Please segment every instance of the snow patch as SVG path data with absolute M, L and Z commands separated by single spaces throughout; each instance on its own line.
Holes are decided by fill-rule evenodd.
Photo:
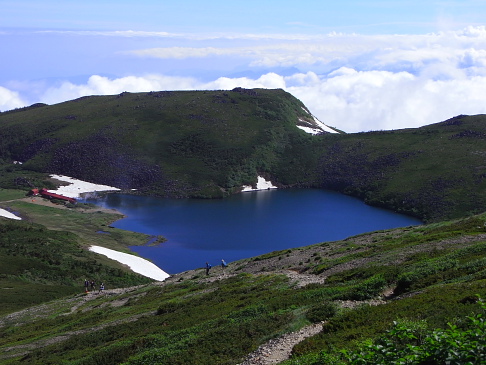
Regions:
M 170 275 L 151 262 L 140 257 L 98 246 L 91 246 L 89 250 L 106 256 L 125 265 L 129 266 L 132 271 L 155 280 L 162 281 L 169 277 Z M 121 189 L 105 185 L 95 184 L 62 175 L 50 175 L 52 178 L 69 183 L 69 185 L 61 186 L 56 190 L 51 190 L 49 191 L 69 197 L 78 198 L 82 193 L 106 191 L 118 191 Z
M 301 107 L 303 111 L 310 115 L 313 115 L 308 111 L 310 110 L 305 109 L 307 108 Z
M 276 189 L 277 187 L 273 185 L 271 181 L 268 181 L 264 178 L 258 175 L 256 188 L 251 187 L 253 186 L 247 185 L 243 186 L 242 192 L 252 191 L 265 190 L 272 189 Z
M 50 177 L 64 182 L 68 182 L 70 184 L 65 186 L 61 186 L 55 190 L 47 190 L 50 192 L 59 194 L 68 197 L 75 198 L 79 198 L 80 194 L 88 192 L 111 191 L 119 191 L 120 189 L 113 187 L 105 185 L 95 184 L 87 182 L 73 178 L 61 175 L 50 175 Z M 21 218 L 12 213 L 0 208 L 0 216 L 8 218 L 17 220 L 21 220 Z
M 311 115 L 314 120 L 314 124 L 305 120 L 299 118 L 299 122 L 307 124 L 307 126 L 299 125 L 297 125 L 298 128 L 306 132 L 307 133 L 315 135 L 323 132 L 334 133 L 339 133 L 339 132 L 331 128 L 319 120 L 313 115 L 309 112 L 303 108 L 304 112 L 305 111 Z
M 323 130 L 321 129 L 313 128 L 297 125 L 298 128 L 304 131 L 309 134 L 316 135 L 323 132 Z
M 80 194 L 89 192 L 110 191 L 119 191 L 120 189 L 113 187 L 105 185 L 95 184 L 87 182 L 66 176 L 60 175 L 50 175 L 52 178 L 69 183 L 69 185 L 61 186 L 55 190 L 47 190 L 50 192 L 60 194 L 68 197 L 75 198 L 79 198 Z
M 314 116 L 312 116 L 316 124 L 323 130 L 330 133 L 339 133 L 339 132 L 331 128 L 325 124 L 323 123 Z
M 10 212 L 4 209 L 1 209 L 0 207 L 0 216 L 11 219 L 17 220 L 21 220 L 21 218 Z
M 130 267 L 131 270 L 137 273 L 155 280 L 162 281 L 168 278 L 170 275 L 165 272 L 157 266 L 151 262 L 147 260 L 140 257 L 129 254 L 124 253 L 99 246 L 92 246 L 88 249 L 91 251 L 106 256 L 111 259 L 117 261 Z

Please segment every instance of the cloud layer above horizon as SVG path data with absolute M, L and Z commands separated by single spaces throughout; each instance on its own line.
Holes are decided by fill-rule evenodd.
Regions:
M 37 32 L 44 46 L 58 52 L 56 46 L 63 42 L 78 42 L 80 49 L 74 44 L 59 60 L 60 72 L 58 76 L 45 72 L 40 65 L 29 75 L 0 79 L 0 110 L 5 111 L 39 102 L 53 104 L 87 95 L 103 95 L 160 90 L 198 90 L 244 88 L 282 88 L 300 99 L 320 121 L 348 132 L 409 128 L 439 122 L 459 114 L 486 114 L 486 27 L 478 26 L 461 30 L 415 35 L 368 35 L 331 33 L 326 35 L 209 35 L 173 34 L 162 32 Z M 20 35 L 10 32 L 0 32 L 0 39 L 8 39 Z

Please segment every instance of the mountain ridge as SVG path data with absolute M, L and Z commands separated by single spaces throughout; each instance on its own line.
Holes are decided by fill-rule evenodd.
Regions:
M 300 135 L 295 128 L 296 121 L 319 129 L 314 119 L 301 102 L 281 90 L 250 90 L 238 88 L 231 91 L 197 92 L 159 92 L 85 97 L 52 106 L 43 106 L 0 115 L 4 148 L 10 159 L 24 162 L 24 168 L 73 176 L 88 181 L 99 181 L 105 184 L 125 188 L 133 188 L 159 195 L 221 197 L 230 194 L 241 186 L 256 182 L 257 170 L 266 171 L 271 160 L 264 155 L 277 153 L 275 144 L 287 144 L 287 134 Z
M 37 106 L 0 114 L 0 158 L 3 163 L 0 186 L 27 189 L 39 184 L 37 174 L 55 173 L 129 190 L 136 189 L 139 194 L 168 197 L 222 198 L 241 191 L 241 187 L 255 184 L 259 175 L 280 187 L 308 187 L 329 189 L 358 197 L 371 205 L 380 206 L 417 217 L 425 221 L 435 221 L 478 213 L 486 209 L 483 154 L 485 150 L 484 115 L 470 116 L 460 115 L 443 122 L 417 128 L 388 131 L 373 131 L 353 134 L 335 133 L 308 134 L 299 128 L 319 128 L 320 123 L 299 100 L 282 90 L 245 89 L 237 88 L 230 91 L 170 91 L 85 97 L 51 106 Z M 12 167 L 11 161 L 21 161 L 24 165 Z

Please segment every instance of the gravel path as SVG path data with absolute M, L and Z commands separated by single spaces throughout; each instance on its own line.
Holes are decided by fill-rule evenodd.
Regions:
M 271 340 L 261 346 L 256 350 L 248 355 L 245 360 L 238 365 L 264 365 L 277 364 L 289 358 L 291 354 L 293 347 L 298 343 L 309 337 L 314 336 L 322 330 L 322 323 L 309 325 L 296 332 L 287 333 L 277 338 Z

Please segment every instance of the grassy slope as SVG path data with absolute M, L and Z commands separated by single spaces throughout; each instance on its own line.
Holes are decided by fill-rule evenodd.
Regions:
M 360 197 L 370 204 L 391 208 L 397 211 L 417 216 L 426 221 L 438 221 L 445 218 L 454 218 L 482 212 L 486 206 L 486 190 L 484 155 L 486 150 L 485 115 L 456 117 L 444 122 L 420 128 L 394 131 L 362 133 L 342 136 L 323 136 L 326 146 L 320 161 L 320 168 L 322 186 Z
M 0 168 L 0 186 L 20 188 L 41 187 L 46 184 L 45 173 L 59 173 L 89 181 L 125 188 L 138 188 L 144 194 L 181 197 L 224 197 L 239 190 L 241 186 L 256 182 L 257 175 L 264 175 L 280 186 L 323 187 L 360 197 L 369 203 L 413 215 L 429 222 L 475 214 L 486 210 L 484 154 L 486 150 L 485 116 L 458 116 L 447 121 L 416 129 L 342 135 L 330 134 L 310 136 L 296 127 L 299 119 L 311 119 L 301 102 L 282 90 L 257 90 L 239 91 L 196 91 L 123 94 L 112 96 L 87 97 L 51 106 L 32 107 L 0 114 Z M 12 160 L 25 161 L 24 165 L 11 165 Z
M 220 196 L 256 181 L 257 173 L 270 173 L 281 162 L 278 156 L 285 151 L 291 139 L 309 141 L 310 137 L 294 126 L 299 119 L 310 119 L 301 102 L 281 90 L 253 90 L 240 92 L 233 91 L 223 92 L 169 92 L 132 94 L 126 93 L 115 96 L 90 97 L 51 106 L 31 108 L 0 114 L 0 156 L 6 160 L 18 160 L 26 162 L 24 168 L 37 171 L 60 173 L 90 181 L 96 181 L 114 186 L 139 189 L 159 195 L 186 196 Z
M 324 350 L 330 352 L 355 346 L 359 341 L 376 336 L 392 326 L 392 321 L 399 319 L 419 322 L 430 328 L 445 327 L 447 322 L 460 320 L 480 309 L 473 298 L 477 294 L 486 296 L 486 273 L 484 255 L 486 251 L 486 214 L 461 220 L 364 234 L 341 241 L 278 252 L 234 263 L 228 268 L 225 277 L 216 267 L 208 280 L 202 269 L 176 275 L 163 284 L 151 284 L 126 291 L 88 298 L 78 295 L 69 300 L 58 301 L 44 307 L 45 316 L 35 310 L 27 311 L 23 315 L 0 322 L 0 347 L 4 352 L 1 363 L 21 363 L 120 364 L 170 363 L 175 364 L 234 364 L 265 341 L 282 333 L 295 330 L 308 323 L 328 319 L 323 332 L 303 342 L 294 349 L 294 359 Z M 318 272 L 327 278 L 325 284 L 313 284 L 300 288 L 282 274 L 289 269 L 309 274 Z M 377 306 L 366 305 L 368 299 L 375 299 L 390 288 L 395 290 L 395 300 L 388 300 Z M 354 303 L 355 310 L 341 308 L 339 303 Z
M 23 198 L 25 194 L 18 190 L 0 190 L 0 207 L 14 212 L 24 219 L 20 221 L 13 221 L 0 217 L 0 267 L 0 286 L 2 293 L 2 303 L 0 313 L 7 313 L 36 304 L 82 291 L 84 278 L 93 279 L 97 282 L 105 281 L 108 286 L 126 286 L 150 282 L 151 280 L 133 273 L 114 261 L 110 260 L 103 256 L 87 251 L 89 245 L 98 245 L 128 252 L 126 246 L 145 244 L 149 239 L 148 235 L 111 228 L 108 224 L 120 218 L 121 214 L 91 210 L 84 212 L 83 208 L 71 209 L 63 209 L 48 202 L 49 206 L 35 204 Z

